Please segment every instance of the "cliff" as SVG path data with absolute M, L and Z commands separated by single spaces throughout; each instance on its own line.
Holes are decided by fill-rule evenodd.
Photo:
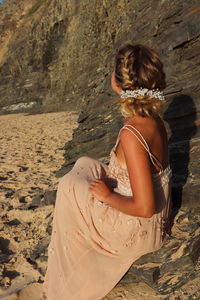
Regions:
M 200 243 L 199 227 L 200 223 L 200 213 L 198 170 L 199 164 L 199 108 L 200 86 L 199 70 L 200 58 L 200 8 L 199 1 L 139 0 L 88 1 L 52 0 L 26 0 L 22 2 L 5 0 L 0 6 L 1 33 L 0 66 L 1 77 L 0 96 L 1 113 L 24 111 L 31 113 L 38 112 L 75 109 L 80 112 L 78 128 L 74 130 L 72 140 L 65 145 L 65 163 L 56 176 L 61 176 L 69 170 L 78 157 L 87 155 L 107 162 L 109 152 L 115 141 L 117 133 L 122 121 L 116 102 L 116 97 L 110 87 L 110 77 L 114 64 L 114 56 L 116 48 L 125 42 L 142 43 L 153 47 L 158 51 L 164 63 L 167 79 L 167 86 L 165 93 L 167 101 L 163 114 L 169 138 L 170 156 L 170 163 L 173 173 L 173 201 L 172 232 L 171 238 L 161 250 L 145 256 L 136 261 L 120 282 L 125 290 L 130 288 L 130 283 L 144 281 L 156 291 L 169 299 L 179 291 L 179 299 L 191 299 L 199 296 L 198 280 L 200 273 L 199 263 Z

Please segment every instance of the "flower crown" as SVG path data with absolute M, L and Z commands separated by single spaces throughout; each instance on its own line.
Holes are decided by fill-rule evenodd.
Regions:
M 162 92 L 158 89 L 154 89 L 150 90 L 146 88 L 138 88 L 140 89 L 133 90 L 129 90 L 123 91 L 122 89 L 120 97 L 123 98 L 130 98 L 128 97 L 137 98 L 138 96 L 142 96 L 146 95 L 153 98 L 157 98 L 161 100 L 161 101 L 165 101 L 165 98 Z M 135 100 L 133 99 L 129 99 L 128 102 L 132 102 Z

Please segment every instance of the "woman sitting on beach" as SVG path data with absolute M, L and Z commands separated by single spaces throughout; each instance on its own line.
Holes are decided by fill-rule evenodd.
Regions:
M 100 300 L 115 286 L 130 267 L 132 263 L 145 254 L 160 249 L 169 236 L 167 232 L 167 223 L 170 215 L 171 201 L 171 169 L 169 164 L 168 145 L 167 135 L 164 123 L 160 116 L 160 108 L 164 98 L 162 91 L 165 87 L 165 76 L 162 63 L 155 51 L 146 46 L 127 44 L 118 49 L 115 59 L 115 65 L 111 80 L 112 89 L 121 97 L 119 103 L 124 119 L 124 125 L 119 132 L 116 142 L 110 153 L 110 161 L 108 165 L 86 156 L 78 158 L 71 171 L 64 175 L 59 181 L 55 206 L 51 239 L 48 249 L 48 263 L 43 286 L 42 299 L 55 300 Z

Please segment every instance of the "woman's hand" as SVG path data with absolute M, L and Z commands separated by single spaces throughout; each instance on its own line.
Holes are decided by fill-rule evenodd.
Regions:
M 108 187 L 104 181 L 100 180 L 95 180 L 90 184 L 89 189 L 90 193 L 98 200 L 102 202 L 108 203 L 106 201 L 111 194 L 112 194 L 112 190 Z

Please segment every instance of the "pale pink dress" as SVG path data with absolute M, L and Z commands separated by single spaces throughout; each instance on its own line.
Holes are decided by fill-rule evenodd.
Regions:
M 108 166 L 97 160 L 85 156 L 78 159 L 71 171 L 64 175 L 59 182 L 53 220 L 52 236 L 48 249 L 48 261 L 41 299 L 56 300 L 101 300 L 115 286 L 131 266 L 133 262 L 143 255 L 160 249 L 169 237 L 166 226 L 171 210 L 171 178 L 172 172 L 169 165 L 163 170 L 162 166 L 157 159 L 151 152 L 141 133 L 134 127 L 125 124 L 121 129 L 127 129 L 135 135 L 148 152 L 152 163 L 160 168 L 160 173 L 152 174 L 156 198 L 156 211 L 151 218 L 147 218 L 131 216 L 121 212 L 105 203 L 100 202 L 89 193 L 88 186 L 93 180 L 99 178 L 107 181 L 111 185 L 116 184 L 114 191 L 124 195 L 132 196 L 128 173 L 120 167 L 115 152 L 119 139 L 119 134 L 115 145 L 110 152 L 110 162 Z

